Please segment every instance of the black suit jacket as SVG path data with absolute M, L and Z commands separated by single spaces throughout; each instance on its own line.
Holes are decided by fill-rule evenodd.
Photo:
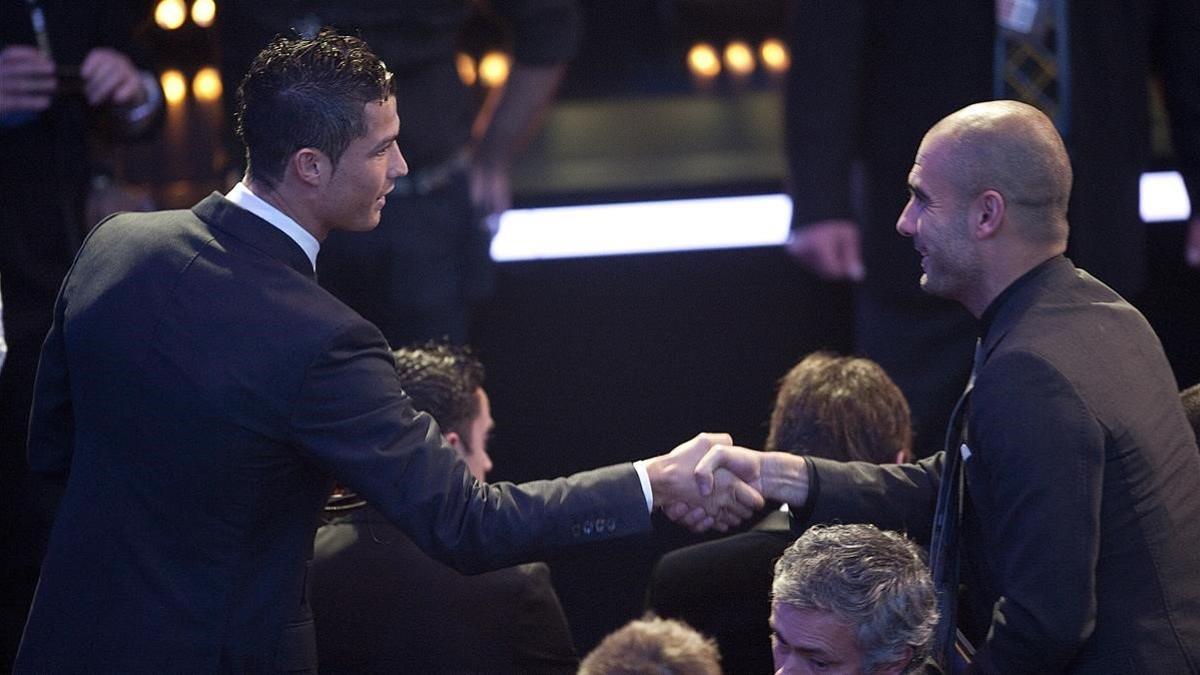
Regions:
M 722 656 L 722 667 L 729 675 L 770 673 L 773 669 L 769 621 L 774 564 L 785 549 L 795 540 L 786 513 L 777 511 L 770 514 L 749 531 L 712 541 L 685 547 L 665 554 L 655 568 L 647 598 L 647 607 L 660 616 L 682 619 L 704 634 L 716 639 Z
M 1158 341 L 1143 317 L 1111 290 L 1060 256 L 1035 269 L 1001 301 L 983 343 L 972 402 L 965 467 L 966 499 L 962 534 L 962 581 L 969 590 L 960 626 L 980 627 L 978 661 L 982 670 L 1005 672 L 1195 672 L 1200 666 L 1200 475 L 1200 457 L 1180 404 L 1174 379 Z M 914 465 L 884 466 L 811 460 L 814 487 L 803 522 L 867 522 L 902 531 L 927 544 L 944 453 Z
M 521 486 L 476 484 L 428 415 L 416 413 L 399 386 L 389 350 L 375 328 L 316 285 L 304 252 L 281 231 L 214 194 L 190 210 L 114 216 L 92 231 L 68 275 L 56 305 L 54 325 L 43 349 L 32 416 L 29 457 L 33 470 L 65 476 L 67 483 L 16 666 L 29 671 L 252 670 L 312 669 L 316 662 L 304 588 L 317 520 L 335 477 L 374 504 L 429 553 L 467 572 L 494 569 L 546 555 L 547 550 L 577 541 L 602 539 L 649 529 L 644 497 L 632 466 L 614 467 Z
M 463 575 L 425 555 L 412 541 L 369 505 L 338 512 L 327 512 L 327 522 L 317 530 L 313 562 L 312 605 L 315 613 L 320 672 L 521 673 L 553 673 L 573 675 L 578 665 L 569 628 L 545 563 L 531 563 L 471 576 Z

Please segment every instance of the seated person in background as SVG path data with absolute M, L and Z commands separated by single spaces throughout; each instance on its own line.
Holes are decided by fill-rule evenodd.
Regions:
M 574 673 L 578 662 L 566 621 L 545 563 L 528 564 L 467 577 L 426 556 L 412 541 L 374 509 L 353 494 L 339 490 L 326 508 L 326 523 L 316 532 L 312 594 L 321 671 L 545 673 Z M 430 413 L 438 422 L 448 443 L 461 455 L 475 478 L 483 482 L 492 465 L 486 447 L 493 426 L 487 394 L 482 386 L 484 371 L 481 363 L 464 348 L 434 344 L 393 351 L 401 384 L 416 408 Z
M 1197 438 L 1200 443 L 1200 382 L 1186 389 L 1181 392 L 1181 400 L 1188 420 Z
M 775 672 L 782 675 L 814 672 L 892 674 L 924 672 L 938 616 L 935 587 L 919 548 L 902 535 L 880 530 L 870 525 L 838 525 L 810 528 L 784 551 L 776 566 L 772 589 L 770 620 Z
M 717 640 L 730 673 L 762 673 L 771 671 L 771 652 L 766 619 L 774 562 L 795 537 L 790 531 L 787 512 L 775 511 L 748 532 L 675 550 L 662 558 L 654 571 L 647 602 L 649 609 L 662 616 L 680 618 Z M 909 408 L 901 391 L 876 362 L 870 360 L 816 352 L 800 360 L 781 381 L 771 419 L 766 447 L 841 461 L 902 462 L 908 458 L 912 436 Z
M 681 621 L 648 616 L 646 618 L 634 620 L 607 636 L 583 659 L 578 675 L 721 675 L 720 654 L 715 643 Z

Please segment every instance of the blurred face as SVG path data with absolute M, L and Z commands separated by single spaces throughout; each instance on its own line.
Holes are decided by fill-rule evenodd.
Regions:
M 859 648 L 854 629 L 829 612 L 795 608 L 782 603 L 773 603 L 770 620 L 774 663 L 777 675 L 798 675 L 814 673 L 843 674 L 849 675 L 861 673 L 863 656 Z
M 394 188 L 395 179 L 406 174 L 409 170 L 396 142 L 399 126 L 395 97 L 382 101 L 369 102 L 363 107 L 367 127 L 366 134 L 353 140 L 342 154 L 323 187 L 322 204 L 327 209 L 323 219 L 328 230 L 369 231 L 378 225 L 387 194 Z
M 474 477 L 481 482 L 485 481 L 487 473 L 492 469 L 493 465 L 487 452 L 487 446 L 494 424 L 490 411 L 490 401 L 484 389 L 480 388 L 475 391 L 478 413 L 468 423 L 469 432 L 465 435 L 458 434 L 452 443 Z
M 982 274 L 978 252 L 970 235 L 968 219 L 968 205 L 950 181 L 947 143 L 928 137 L 923 142 L 909 176 L 910 197 L 898 220 L 896 228 L 903 235 L 913 239 L 913 245 L 921 256 L 922 273 L 920 283 L 923 290 L 936 296 L 962 301 L 980 282 Z

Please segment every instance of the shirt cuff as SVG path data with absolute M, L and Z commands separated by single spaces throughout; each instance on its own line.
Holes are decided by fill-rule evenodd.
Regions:
M 138 71 L 147 97 L 145 102 L 129 109 L 125 114 L 125 122 L 132 126 L 140 123 L 156 112 L 162 104 L 162 94 L 158 83 L 153 74 L 147 71 Z
M 633 463 L 634 469 L 640 481 L 645 499 L 648 512 L 652 512 L 654 507 L 652 490 L 646 467 L 648 460 L 638 460 Z

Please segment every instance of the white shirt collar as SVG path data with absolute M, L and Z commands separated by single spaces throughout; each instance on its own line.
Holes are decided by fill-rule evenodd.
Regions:
M 295 221 L 261 198 L 248 189 L 242 182 L 238 182 L 226 195 L 227 199 L 242 208 L 263 219 L 287 235 L 299 245 L 309 259 L 315 271 L 316 259 L 321 244 L 317 239 Z

